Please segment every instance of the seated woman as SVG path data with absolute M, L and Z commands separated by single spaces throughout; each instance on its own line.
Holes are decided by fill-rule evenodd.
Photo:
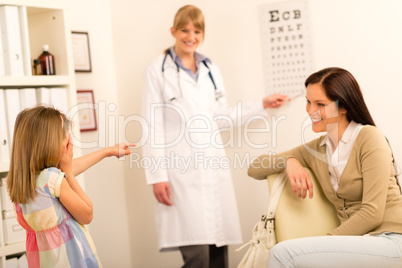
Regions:
M 395 171 L 392 151 L 386 139 L 376 126 L 365 103 L 357 81 L 348 71 L 338 68 L 327 68 L 313 74 L 305 81 L 307 102 L 306 109 L 312 121 L 313 132 L 327 132 L 326 135 L 288 151 L 277 155 L 262 155 L 251 164 L 248 175 L 256 179 L 265 179 L 267 175 L 274 174 L 286 169 L 293 190 L 300 198 L 313 197 L 313 189 L 308 173 L 303 167 L 309 167 L 315 174 L 327 198 L 334 206 L 341 224 L 326 236 L 310 237 L 283 241 L 274 246 L 270 252 L 267 267 L 378 267 L 402 267 L 402 195 Z M 282 163 L 273 167 L 266 163 Z

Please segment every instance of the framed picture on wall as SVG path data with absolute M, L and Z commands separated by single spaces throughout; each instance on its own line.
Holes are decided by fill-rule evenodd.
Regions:
M 80 130 L 81 132 L 88 131 L 93 131 L 97 130 L 96 115 L 96 111 L 94 101 L 94 97 L 93 90 L 77 90 L 77 102 L 79 109 L 78 113 Z
M 71 34 L 72 42 L 73 55 L 74 59 L 74 64 L 75 72 L 90 72 L 92 71 L 91 62 L 89 42 L 89 37 L 87 32 L 77 32 L 73 31 Z

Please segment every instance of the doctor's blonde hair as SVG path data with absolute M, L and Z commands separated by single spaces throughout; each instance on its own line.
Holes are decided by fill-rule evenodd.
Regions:
M 174 30 L 177 30 L 181 28 L 186 26 L 190 21 L 193 23 L 196 28 L 200 29 L 204 34 L 205 32 L 205 25 L 204 16 L 202 12 L 198 7 L 191 5 L 186 5 L 182 7 L 177 11 L 177 12 L 174 19 L 173 26 Z
M 12 202 L 24 204 L 35 198 L 36 194 L 36 178 L 42 170 L 51 167 L 58 167 L 62 154 L 63 141 L 67 136 L 71 124 L 64 114 L 51 107 L 40 106 L 24 110 L 18 114 L 16 119 L 13 138 L 9 172 L 7 178 L 7 188 Z
M 176 31 L 183 27 L 187 26 L 187 24 L 191 21 L 197 29 L 200 29 L 203 33 L 204 37 L 205 35 L 205 23 L 204 16 L 202 12 L 198 7 L 191 5 L 185 5 L 178 10 L 175 15 L 172 28 Z M 165 50 L 165 54 L 166 53 L 169 48 Z

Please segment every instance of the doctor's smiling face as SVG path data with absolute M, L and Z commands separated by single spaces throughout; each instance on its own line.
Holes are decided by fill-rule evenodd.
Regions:
M 200 44 L 203 40 L 204 36 L 204 32 L 200 29 L 195 27 L 191 19 L 186 26 L 181 27 L 177 29 L 171 28 L 171 32 L 172 36 L 176 39 L 175 48 L 175 52 L 179 57 L 188 56 L 192 56 Z

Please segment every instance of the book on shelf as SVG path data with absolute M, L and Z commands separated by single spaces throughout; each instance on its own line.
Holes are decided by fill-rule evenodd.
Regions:
M 50 104 L 54 106 L 54 108 L 58 109 L 60 111 L 65 114 L 67 114 L 68 110 L 67 92 L 65 88 L 51 88 L 50 91 Z
M 0 88 L 0 163 L 6 166 L 9 164 L 10 160 L 10 152 L 9 147 L 10 142 L 8 137 L 6 113 L 5 105 L 4 90 Z
M 2 211 L 6 210 L 8 211 L 12 211 L 14 208 L 14 206 L 10 198 L 9 194 L 7 190 L 7 177 L 3 177 L 5 178 L 1 178 L 1 182 L 0 180 L 1 186 L 0 185 L 1 193 Z
M 64 113 L 67 114 L 68 110 L 69 110 L 68 101 L 67 89 L 65 88 L 53 88 L 39 87 L 41 88 L 36 88 L 36 98 L 37 104 L 44 105 L 50 105 Z
M 6 268 L 28 268 L 27 258 L 25 253 L 20 256 L 21 257 L 15 256 L 17 257 L 11 257 L 6 259 Z
M 27 257 L 25 253 L 21 255 L 18 259 L 18 268 L 28 268 L 28 266 Z
M 14 257 L 12 258 L 6 259 L 6 268 L 19 268 L 18 259 L 19 258 Z
M 5 89 L 4 92 L 5 99 L 6 115 L 9 141 L 9 148 L 11 151 L 11 146 L 13 137 L 13 133 L 15 124 L 15 121 L 20 111 L 19 89 Z
M 15 6 L 0 6 L 0 26 L 2 35 L 3 57 L 3 61 L 4 71 L 5 75 L 14 76 L 23 76 L 24 74 L 23 54 L 22 49 L 21 26 L 20 27 L 19 7 Z
M 0 76 L 4 76 L 5 74 L 5 68 L 4 55 L 3 48 L 2 33 L 0 32 Z M 0 31 L 1 31 L 1 25 L 0 27 Z
M 39 87 L 41 88 L 36 88 L 36 97 L 37 103 L 42 105 L 46 105 L 50 104 L 50 92 L 49 88 L 43 87 Z
M 25 110 L 23 109 L 35 107 L 37 103 L 36 98 L 36 93 L 35 88 L 24 88 L 19 90 L 20 104 L 20 110 Z

